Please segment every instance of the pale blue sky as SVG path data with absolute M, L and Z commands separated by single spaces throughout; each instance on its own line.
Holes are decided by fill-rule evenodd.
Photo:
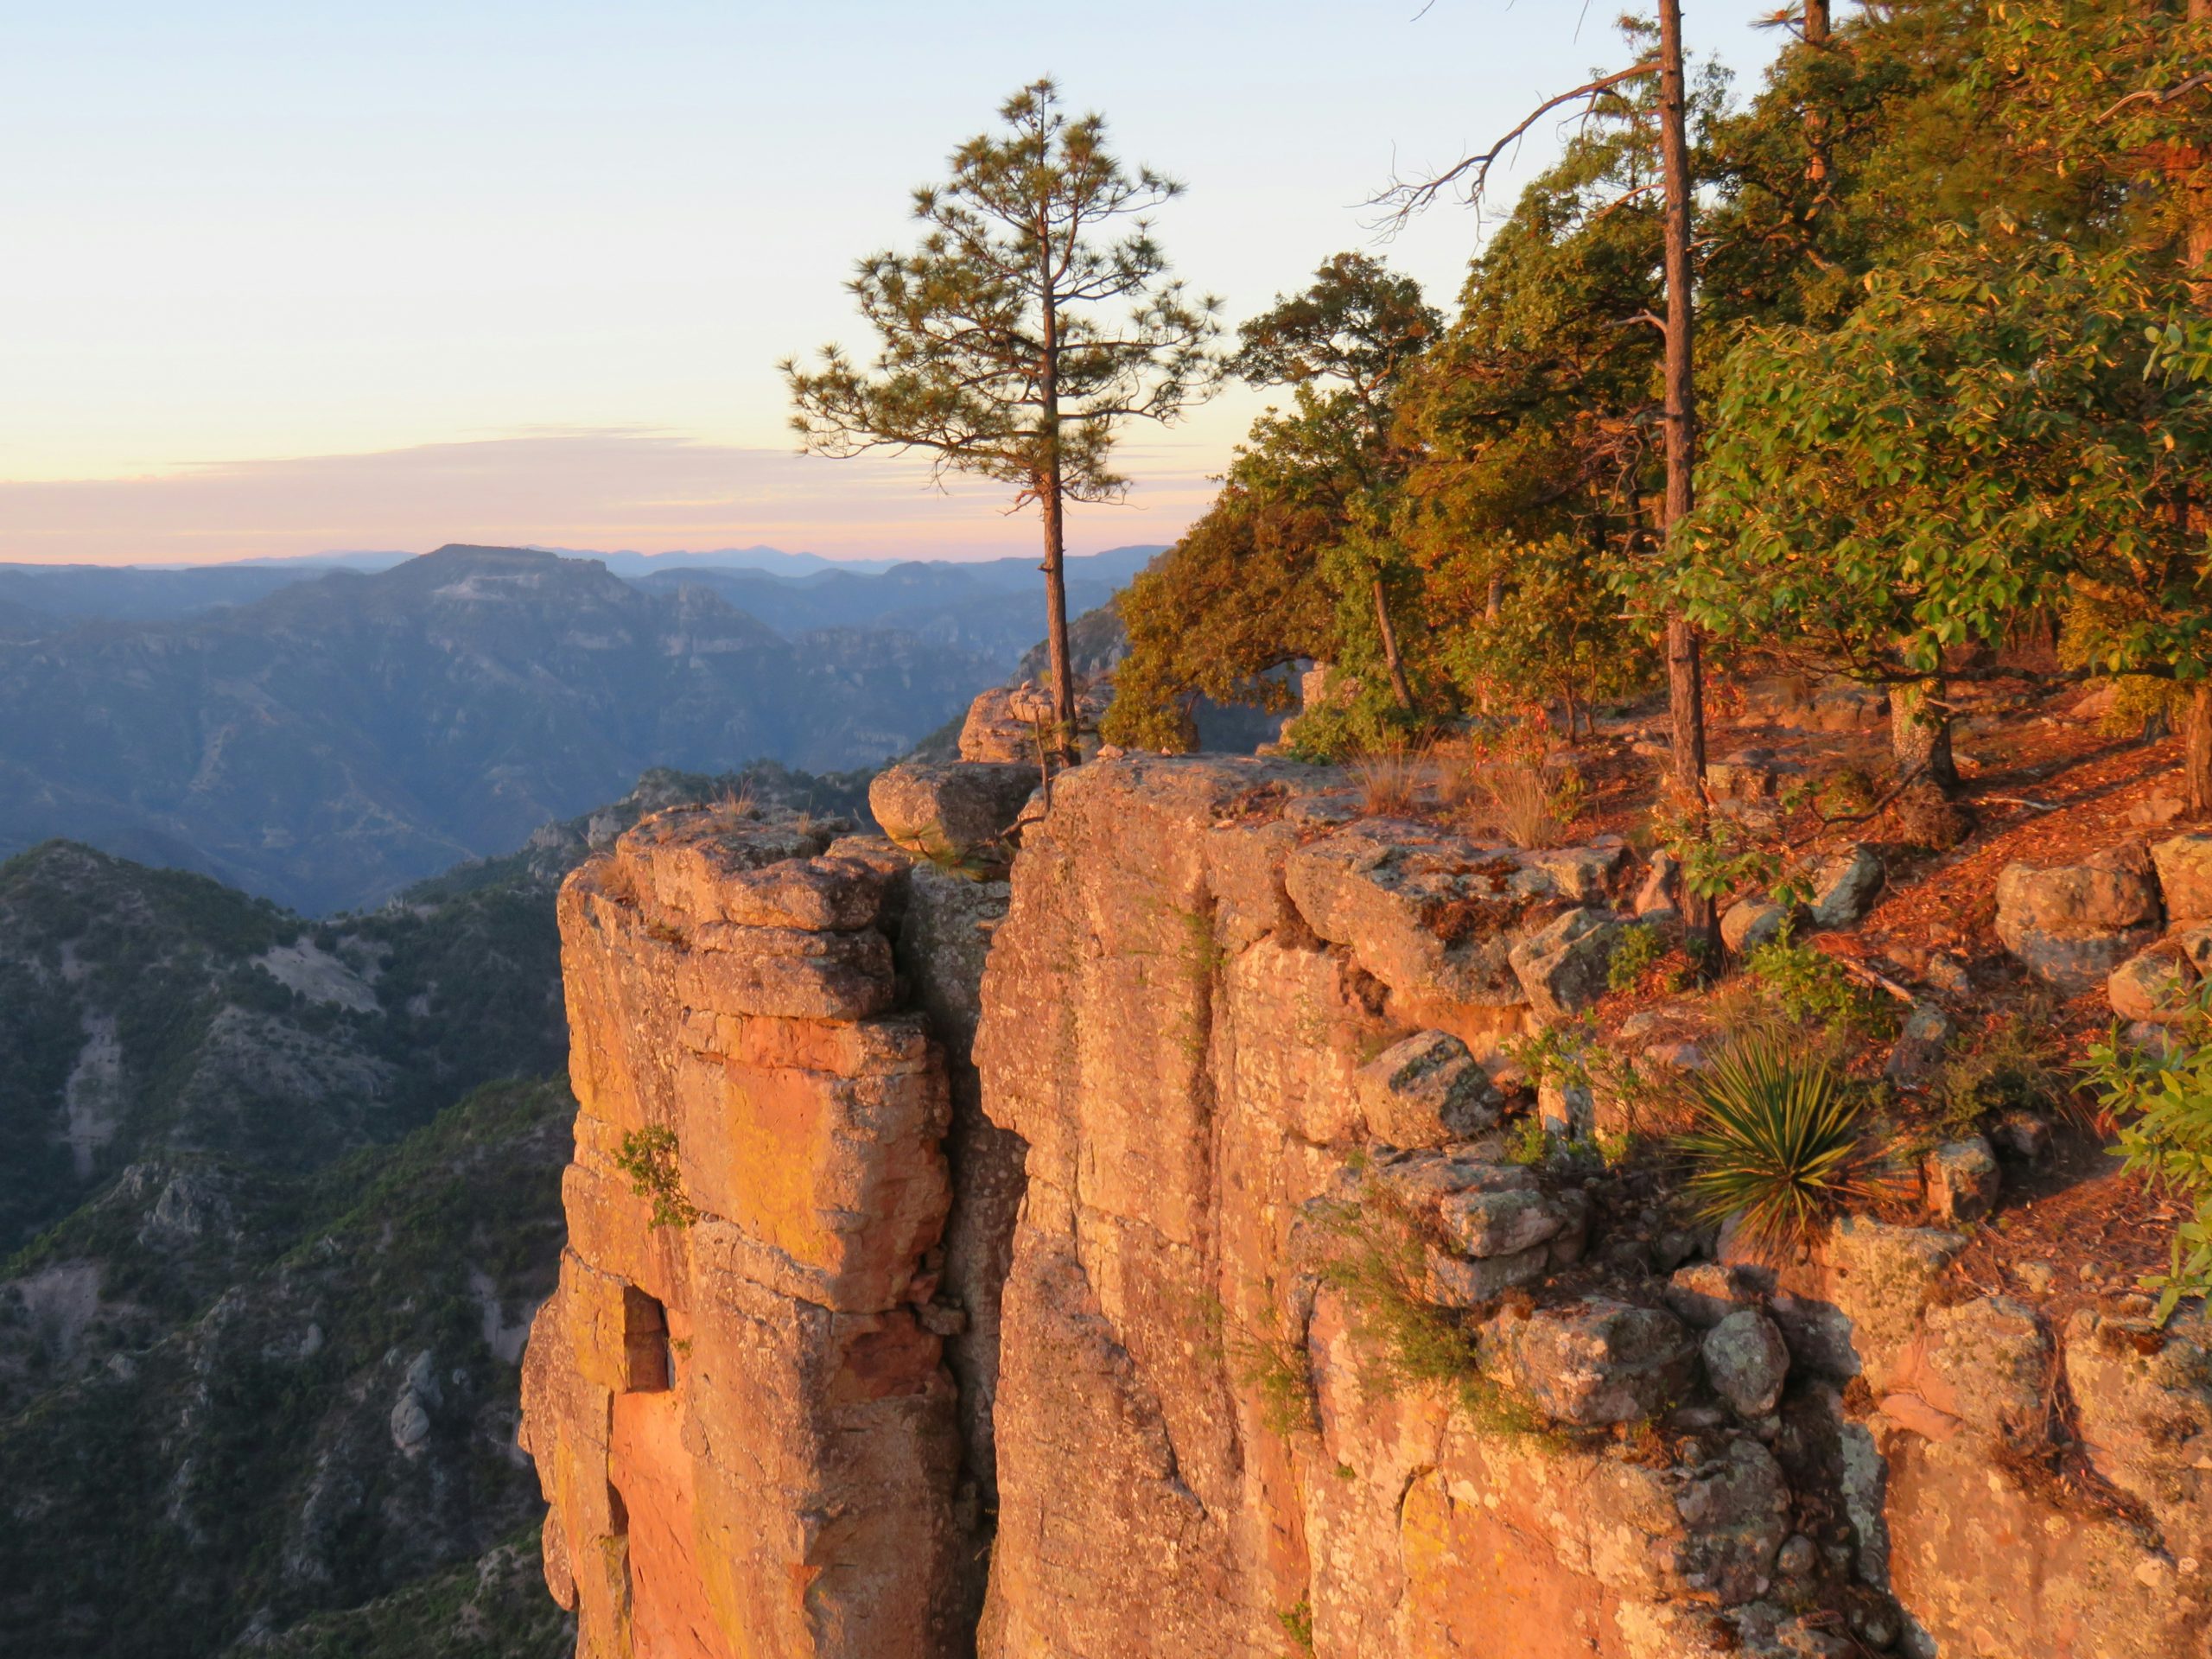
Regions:
M 864 346 L 841 286 L 857 255 L 907 238 L 907 193 L 1019 83 L 1050 72 L 1071 103 L 1106 111 L 1122 151 L 1189 181 L 1159 226 L 1180 272 L 1245 317 L 1335 251 L 1370 242 L 1358 204 L 1401 168 L 1450 158 L 1622 51 L 1607 6 L 1540 0 L 1372 0 L 1124 1 L 1057 22 L 1038 7 L 992 3 L 0 3 L 0 558 L 216 558 L 468 539 L 658 549 L 748 543 L 935 556 L 1027 548 L 1033 524 L 1002 517 L 988 493 L 928 493 L 912 470 L 790 458 L 776 359 L 834 338 Z M 1134 505 L 1077 515 L 1078 546 L 1170 539 L 1198 509 L 1257 401 L 1238 392 L 1173 431 L 1133 436 Z M 1383 252 L 1448 301 L 1478 237 L 1471 213 L 1440 207 Z M 1773 0 L 1689 0 L 1689 35 L 1751 83 L 1778 41 L 1748 26 Z M 1515 177 L 1535 171 L 1556 146 L 1548 125 L 1532 135 Z

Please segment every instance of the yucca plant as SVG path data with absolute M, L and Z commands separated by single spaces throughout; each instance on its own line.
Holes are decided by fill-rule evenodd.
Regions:
M 1709 1068 L 1686 1079 L 1685 1089 L 1695 1123 L 1676 1143 L 1692 1166 L 1686 1189 L 1705 1220 L 1740 1217 L 1741 1236 L 1755 1247 L 1795 1245 L 1826 1212 L 1846 1198 L 1868 1191 L 1860 1179 L 1866 1154 L 1857 1124 L 1865 1100 L 1830 1064 L 1781 1033 L 1755 1032 L 1737 1039 L 1718 1055 Z

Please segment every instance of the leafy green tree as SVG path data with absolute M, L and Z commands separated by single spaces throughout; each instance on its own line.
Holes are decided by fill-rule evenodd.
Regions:
M 1065 114 L 1052 81 L 1037 80 L 1001 106 L 1004 132 L 972 137 L 952 154 L 949 181 L 915 191 L 913 217 L 928 228 L 912 252 L 879 252 L 861 261 L 850 288 L 880 345 L 868 369 L 833 345 L 810 370 L 789 359 L 781 365 L 797 410 L 792 422 L 809 452 L 846 458 L 880 448 L 930 453 L 938 470 L 974 473 L 1014 486 L 1016 505 L 1036 503 L 1042 517 L 1052 690 L 1063 758 L 1073 759 L 1074 705 L 1063 568 L 1065 503 L 1121 499 L 1128 482 L 1109 464 L 1118 429 L 1129 420 L 1173 421 L 1215 386 L 1216 300 L 1193 297 L 1173 278 L 1146 214 L 1184 187 L 1148 168 L 1128 171 L 1107 149 L 1103 118 Z
M 1263 414 L 1233 461 L 1214 506 L 1117 601 L 1130 639 L 1130 656 L 1121 666 L 1105 734 L 1119 743 L 1185 749 L 1196 740 L 1191 710 L 1199 696 L 1281 709 L 1290 698 L 1281 671 L 1304 658 L 1338 661 L 1370 643 L 1400 712 L 1414 702 L 1393 623 L 1391 592 L 1403 563 L 1365 532 L 1383 520 L 1406 461 L 1390 438 L 1399 382 L 1441 325 L 1413 283 L 1362 254 L 1340 254 L 1322 264 L 1312 285 L 1243 325 L 1231 369 L 1256 385 L 1289 385 L 1292 407 Z
M 1974 658 L 2030 608 L 2063 601 L 2086 632 L 2069 653 L 2113 672 L 2163 677 L 2192 687 L 2189 780 L 2193 802 L 2212 807 L 2212 682 L 2207 682 L 2204 518 L 2192 484 L 2205 462 L 2203 324 L 2205 99 L 2190 100 L 2190 54 L 2207 47 L 2202 3 L 2120 9 L 2054 1 L 1987 10 L 1931 0 L 1843 32 L 1852 56 L 1890 64 L 1879 128 L 1843 168 L 1827 247 L 1854 270 L 1859 291 L 1848 307 L 1783 306 L 1732 340 L 1702 486 L 1707 503 L 1669 578 L 1689 613 L 1719 632 L 1805 653 L 1892 691 L 1894 747 L 1900 770 L 1950 785 L 1945 675 L 2018 671 Z

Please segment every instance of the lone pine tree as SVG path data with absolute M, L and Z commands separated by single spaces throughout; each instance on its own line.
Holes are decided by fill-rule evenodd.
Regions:
M 817 368 L 781 364 L 797 410 L 792 422 L 807 451 L 845 459 L 876 448 L 931 453 L 937 472 L 974 473 L 1014 486 L 1016 506 L 1036 503 L 1042 519 L 1055 747 L 1065 761 L 1074 756 L 1074 704 L 1063 569 L 1065 503 L 1121 499 L 1129 484 L 1108 464 L 1118 428 L 1133 418 L 1170 422 L 1211 392 L 1220 371 L 1209 348 L 1218 329 L 1212 297 L 1195 298 L 1174 278 L 1146 214 L 1182 191 L 1181 183 L 1143 167 L 1129 171 L 1108 150 L 1102 116 L 1067 116 L 1049 79 L 1023 87 L 1001 107 L 1003 131 L 976 136 L 953 152 L 949 181 L 915 191 L 913 217 L 928 228 L 912 252 L 880 251 L 861 261 L 849 288 L 880 342 L 874 363 L 864 370 L 838 346 L 824 348 Z

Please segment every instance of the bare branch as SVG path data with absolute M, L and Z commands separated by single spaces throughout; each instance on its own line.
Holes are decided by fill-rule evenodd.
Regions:
M 2212 86 L 2212 71 L 2192 75 L 2168 90 L 2143 89 L 2124 96 L 2096 118 L 2101 122 L 2110 118 L 2122 109 L 2138 101 L 2147 101 L 2158 108 L 2174 102 L 2190 92 Z
M 1397 182 L 1370 200 L 1368 206 L 1391 209 L 1383 223 L 1389 229 L 1402 228 L 1413 216 L 1427 209 L 1455 184 L 1469 205 L 1479 205 L 1493 167 L 1547 113 L 1579 100 L 1593 102 L 1617 86 L 1658 73 L 1659 60 L 1655 57 L 1592 80 L 1543 102 L 1487 149 L 1466 156 L 1439 174 L 1419 182 Z

